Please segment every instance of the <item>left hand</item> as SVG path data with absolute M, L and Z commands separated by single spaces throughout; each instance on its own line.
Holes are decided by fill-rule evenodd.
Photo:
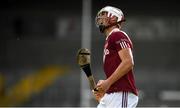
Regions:
M 92 90 L 92 92 L 95 98 L 99 103 L 101 99 L 103 97 L 105 93 L 104 92 L 96 91 Z
M 111 86 L 109 82 L 107 81 L 109 80 L 99 80 L 97 84 L 97 89 L 100 91 L 106 92 L 110 87 Z

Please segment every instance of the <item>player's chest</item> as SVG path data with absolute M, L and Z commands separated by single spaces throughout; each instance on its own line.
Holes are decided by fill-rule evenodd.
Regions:
M 111 42 L 107 41 L 106 41 L 104 45 L 104 55 L 109 55 L 114 53 L 118 53 L 117 52 L 114 46 Z

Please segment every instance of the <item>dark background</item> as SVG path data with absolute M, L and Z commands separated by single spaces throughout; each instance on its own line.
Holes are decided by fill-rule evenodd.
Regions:
M 76 63 L 76 53 L 79 48 L 81 48 L 82 12 L 82 1 L 54 0 L 5 0 L 0 3 L 0 70 L 1 100 L 6 100 L 9 102 L 1 102 L 0 106 L 80 106 L 80 73 L 79 68 Z M 180 88 L 179 84 L 180 60 L 180 15 L 178 2 L 174 0 L 155 0 L 142 1 L 122 0 L 92 0 L 92 40 L 91 44 L 92 60 L 92 69 L 96 80 L 104 78 L 102 67 L 102 60 L 104 37 L 99 32 L 95 25 L 94 21 L 96 13 L 104 6 L 109 5 L 120 8 L 123 12 L 127 21 L 124 26 L 123 29 L 131 38 L 134 44 L 135 74 L 137 85 L 140 91 L 140 98 L 138 106 L 180 106 Z M 38 82 L 30 83 L 26 83 L 19 87 L 18 84 L 26 81 L 27 76 L 39 74 L 41 70 L 51 67 L 50 74 L 56 66 L 65 73 L 57 76 L 52 82 L 37 93 L 34 93 L 32 88 L 38 88 L 33 85 Z M 21 96 L 21 94 L 15 93 L 13 87 L 19 88 L 23 94 L 25 91 L 24 101 L 19 101 L 17 97 Z M 48 80 L 44 74 L 40 74 L 42 77 L 42 82 Z M 96 106 L 97 104 L 92 97 L 91 106 Z M 67 71 L 63 71 L 62 67 L 68 67 Z M 11 93 L 16 94 L 11 97 Z

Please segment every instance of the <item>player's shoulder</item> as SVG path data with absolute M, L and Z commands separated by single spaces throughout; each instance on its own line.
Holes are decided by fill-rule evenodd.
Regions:
M 120 30 L 121 31 L 113 32 L 110 37 L 112 39 L 114 39 L 127 38 L 128 36 L 124 31 Z

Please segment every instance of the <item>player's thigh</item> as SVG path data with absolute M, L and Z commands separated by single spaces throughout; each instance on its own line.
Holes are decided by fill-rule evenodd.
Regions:
M 106 97 L 104 99 L 105 104 L 107 108 L 119 108 L 123 107 L 134 108 L 137 106 L 138 100 L 138 96 L 134 95 L 133 93 L 127 92 L 116 92 L 118 93 L 114 93 L 106 95 Z
M 120 108 L 121 106 L 121 104 L 122 100 L 121 102 L 122 98 L 122 92 L 116 92 L 114 93 L 106 94 L 103 99 L 104 102 L 106 106 L 106 108 Z
M 106 108 L 106 104 L 105 100 L 104 100 L 107 95 L 106 93 L 101 99 L 97 107 L 98 108 Z
M 105 104 L 99 103 L 97 107 L 98 108 L 106 108 Z
M 105 94 L 105 95 L 101 100 L 98 106 L 96 107 L 99 108 L 119 108 L 123 107 L 134 108 L 137 106 L 138 100 L 138 96 L 134 95 L 133 93 L 127 92 L 115 92 L 117 93 Z
M 128 93 L 128 103 L 127 107 L 131 108 L 135 108 L 137 106 L 138 102 L 138 96 L 137 96 L 132 93 Z

